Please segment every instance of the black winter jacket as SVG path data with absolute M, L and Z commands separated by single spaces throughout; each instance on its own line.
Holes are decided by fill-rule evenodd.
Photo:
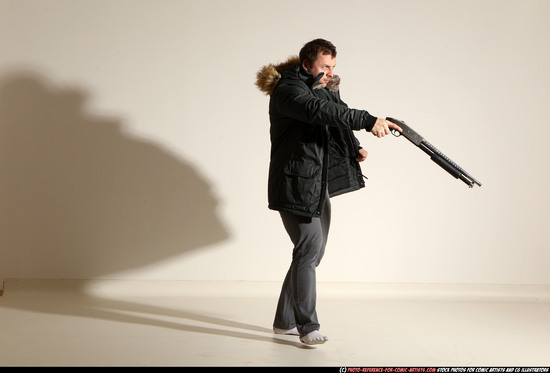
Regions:
M 359 142 L 352 132 L 364 129 L 371 130 L 377 118 L 363 110 L 351 109 L 341 100 L 338 89 L 339 79 L 335 75 L 327 87 L 319 89 L 313 88 L 322 75 L 314 77 L 299 65 L 299 58 L 293 57 L 283 64 L 265 66 L 258 72 L 256 85 L 270 97 L 269 107 L 271 148 L 268 185 L 268 208 L 310 217 L 322 215 L 327 190 L 330 197 L 357 190 L 365 186 L 359 164 L 355 159 L 360 147 Z

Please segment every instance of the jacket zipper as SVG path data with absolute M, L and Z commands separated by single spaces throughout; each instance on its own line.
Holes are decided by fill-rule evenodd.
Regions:
M 328 175 L 328 145 L 330 141 L 330 133 L 328 127 L 324 125 L 325 131 L 325 135 L 323 138 L 323 163 L 322 176 L 321 189 L 319 203 L 316 213 L 319 217 L 322 214 L 325 200 L 328 196 L 328 183 L 327 179 Z

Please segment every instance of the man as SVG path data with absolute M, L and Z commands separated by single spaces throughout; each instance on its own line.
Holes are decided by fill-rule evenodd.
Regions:
M 384 119 L 374 117 L 365 110 L 351 109 L 341 100 L 338 89 L 339 79 L 334 73 L 336 62 L 336 49 L 332 43 L 323 39 L 316 39 L 305 44 L 297 57 L 292 57 L 282 64 L 265 66 L 258 72 L 256 85 L 271 98 L 269 105 L 271 149 L 268 186 L 268 208 L 279 211 L 284 226 L 293 244 L 292 261 L 281 290 L 273 326 L 276 334 L 300 335 L 300 342 L 311 345 L 324 343 L 329 339 L 321 333 L 316 311 L 316 268 L 322 259 L 327 241 L 331 216 L 330 198 L 345 193 L 360 189 L 365 186 L 359 164 L 367 158 L 367 151 L 362 149 L 352 131 L 365 130 L 380 138 L 390 133 L 390 128 L 402 131 L 400 127 Z

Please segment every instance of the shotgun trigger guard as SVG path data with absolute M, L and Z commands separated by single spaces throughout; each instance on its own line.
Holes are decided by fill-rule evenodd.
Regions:
M 397 137 L 401 136 L 401 132 L 396 129 L 390 128 L 390 132 L 396 137 Z

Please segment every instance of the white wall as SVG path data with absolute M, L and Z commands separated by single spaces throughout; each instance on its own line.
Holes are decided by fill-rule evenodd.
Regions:
M 550 212 L 549 130 L 550 106 L 550 3 L 546 0 L 420 0 L 318 1 L 312 4 L 292 1 L 164 0 L 0 0 L 0 278 L 73 278 L 282 281 L 292 250 L 277 213 L 267 210 L 266 185 L 269 151 L 267 99 L 254 86 L 255 74 L 263 64 L 285 60 L 316 36 L 332 40 L 338 48 L 337 72 L 342 78 L 342 97 L 351 106 L 368 110 L 375 115 L 401 118 L 484 184 L 472 190 L 446 173 L 404 138 L 377 139 L 365 132 L 356 134 L 371 154 L 362 169 L 369 178 L 366 189 L 333 199 L 334 215 L 329 248 L 317 275 L 320 281 L 550 284 L 548 247 Z

